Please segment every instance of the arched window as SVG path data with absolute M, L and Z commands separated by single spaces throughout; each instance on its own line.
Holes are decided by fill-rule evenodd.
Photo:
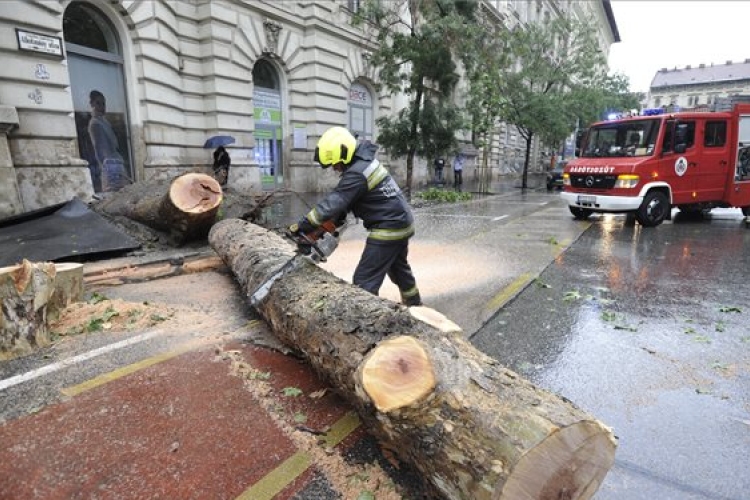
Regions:
M 106 18 L 95 8 L 82 2 L 73 2 L 66 10 L 63 22 L 63 30 L 66 43 L 71 43 L 104 52 L 120 54 L 121 51 L 112 27 Z
M 63 20 L 63 27 L 80 157 L 88 161 L 95 191 L 117 190 L 135 177 L 130 158 L 131 158 L 128 115 L 121 44 L 114 26 L 98 8 L 89 2 L 75 1 L 66 8 Z
M 374 125 L 373 116 L 373 100 L 370 91 L 363 85 L 359 83 L 355 83 L 350 87 L 348 100 L 349 122 L 348 127 L 351 132 L 357 135 L 360 140 L 373 140 L 373 129 Z
M 254 86 L 269 89 L 280 90 L 279 78 L 276 70 L 272 64 L 265 60 L 261 59 L 255 63 L 252 73 Z

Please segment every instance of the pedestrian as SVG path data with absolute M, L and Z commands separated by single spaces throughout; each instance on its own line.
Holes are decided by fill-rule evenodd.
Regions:
M 377 296 L 386 275 L 398 286 L 403 304 L 409 306 L 422 305 L 421 298 L 408 259 L 409 238 L 414 234 L 414 218 L 409 205 L 402 191 L 385 167 L 375 157 L 378 146 L 368 141 L 358 144 L 354 136 L 343 127 L 333 127 L 325 131 L 318 142 L 313 159 L 325 169 L 331 167 L 341 176 L 337 186 L 296 224 L 289 228 L 293 232 L 308 233 L 328 220 L 339 221 L 344 220 L 349 212 L 361 220 L 368 232 L 365 248 L 354 272 L 353 283 Z
M 224 146 L 220 146 L 214 151 L 213 156 L 214 160 L 213 167 L 214 176 L 221 186 L 222 187 L 226 187 L 228 179 L 228 174 L 231 163 L 231 159 Z
M 443 184 L 443 172 L 445 161 L 442 157 L 439 157 L 434 160 L 435 180 L 436 184 Z
M 461 190 L 462 182 L 462 174 L 464 163 L 464 159 L 463 155 L 459 151 L 456 155 L 453 162 L 454 182 L 454 188 Z

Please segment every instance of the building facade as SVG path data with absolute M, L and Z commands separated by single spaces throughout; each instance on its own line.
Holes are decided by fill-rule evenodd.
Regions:
M 404 97 L 378 94 L 376 71 L 368 64 L 372 40 L 350 22 L 360 2 L 353 0 L 186 0 L 182 1 L 80 0 L 11 0 L 0 2 L 0 142 L 0 218 L 79 198 L 86 200 L 113 183 L 171 177 L 184 171 L 211 171 L 212 149 L 203 147 L 209 136 L 231 135 L 229 185 L 238 190 L 256 191 L 283 188 L 304 193 L 328 190 L 338 180 L 312 165 L 312 152 L 319 136 L 330 126 L 344 124 L 363 139 L 377 140 L 376 118 L 398 112 L 407 102 Z M 603 51 L 617 38 L 609 1 L 583 2 L 548 0 L 534 2 L 489 0 L 485 5 L 522 23 L 570 9 L 582 9 L 599 21 Z M 520 142 L 509 126 L 497 133 L 505 138 L 492 157 L 501 175 L 504 157 L 518 155 Z M 413 175 L 417 185 L 424 184 L 429 175 L 426 161 L 420 160 Z M 398 182 L 406 177 L 402 162 L 385 160 Z
M 669 108 L 690 109 L 701 108 L 710 109 L 719 99 L 737 95 L 750 95 L 750 58 L 742 62 L 727 61 L 723 64 L 700 64 L 696 67 L 688 66 L 684 68 L 662 69 L 655 74 L 650 86 L 646 107 L 651 108 L 657 108 L 665 106 Z

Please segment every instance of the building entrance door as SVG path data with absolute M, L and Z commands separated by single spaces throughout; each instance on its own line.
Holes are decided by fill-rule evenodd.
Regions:
M 263 190 L 273 190 L 283 186 L 283 169 L 281 159 L 281 130 L 279 127 L 257 126 L 254 133 L 255 139 L 255 159 L 260 171 Z

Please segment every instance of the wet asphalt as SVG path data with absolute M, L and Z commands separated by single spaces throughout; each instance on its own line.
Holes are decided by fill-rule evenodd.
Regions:
M 575 221 L 557 195 L 541 189 L 520 190 L 512 184 L 492 195 L 478 196 L 466 203 L 415 207 L 418 232 L 410 245 L 410 258 L 424 301 L 459 324 L 475 346 L 541 386 L 568 398 L 614 429 L 619 441 L 616 461 L 595 499 L 750 499 L 750 338 L 747 269 L 750 264 L 750 233 L 735 210 L 716 210 L 710 219 L 692 220 L 676 219 L 652 230 L 633 225 L 620 216 L 593 217 L 588 221 Z M 146 338 L 133 349 L 117 351 L 98 358 L 97 364 L 2 390 L 3 400 L 16 402 L 15 409 L 3 407 L 3 421 L 34 412 L 56 398 L 60 388 L 193 338 L 204 339 L 208 330 L 202 325 L 192 325 L 181 331 Z M 180 277 L 182 295 L 209 286 L 222 293 L 202 306 L 225 321 L 210 328 L 211 335 L 243 338 L 257 336 L 257 328 L 249 326 L 256 318 L 245 305 L 230 275 L 220 272 Z M 101 334 L 0 367 L 0 381 L 111 344 L 115 339 Z M 343 236 L 339 249 L 324 266 L 344 279 L 350 279 L 365 235 L 362 225 L 352 224 Z M 270 220 L 280 227 L 298 218 L 317 198 L 304 194 L 270 208 Z M 148 300 L 182 302 L 171 281 L 170 290 L 154 287 Z M 141 288 L 122 286 L 111 293 L 123 299 L 143 300 Z M 397 300 L 396 288 L 386 282 L 380 294 Z

